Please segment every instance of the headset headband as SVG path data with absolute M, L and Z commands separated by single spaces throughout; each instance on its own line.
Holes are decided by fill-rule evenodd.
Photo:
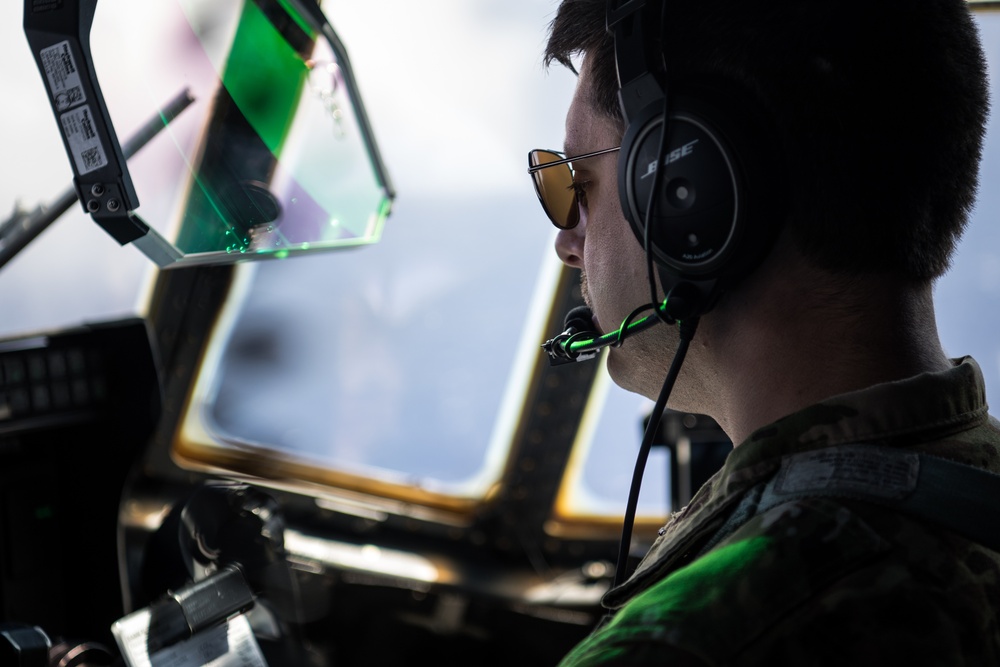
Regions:
M 660 25 L 662 6 L 660 2 L 645 0 L 608 0 L 606 22 L 608 32 L 614 36 L 616 65 L 619 87 L 619 101 L 626 124 L 632 121 L 642 108 L 666 96 L 666 72 L 665 63 L 659 50 L 660 40 L 656 30 Z
M 666 295 L 684 290 L 687 314 L 700 314 L 711 308 L 721 291 L 738 282 L 761 261 L 771 246 L 782 216 L 784 167 L 772 144 L 776 132 L 768 118 L 759 112 L 757 99 L 737 81 L 679 75 L 666 61 L 664 43 L 666 10 L 664 0 L 607 0 L 606 28 L 613 37 L 619 103 L 626 126 L 619 155 L 619 191 L 623 211 L 636 237 L 656 265 Z

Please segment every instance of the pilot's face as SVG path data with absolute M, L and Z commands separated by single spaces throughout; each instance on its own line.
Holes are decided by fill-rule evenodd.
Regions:
M 556 241 L 556 250 L 562 262 L 583 270 L 582 285 L 584 297 L 602 334 L 617 329 L 632 310 L 651 300 L 644 252 L 622 212 L 617 185 L 617 151 L 573 163 L 580 208 L 580 221 L 577 227 L 559 232 Z M 621 145 L 622 123 L 596 110 L 591 102 L 592 94 L 590 60 L 587 56 L 582 65 L 576 91 L 567 116 L 565 151 L 570 157 Z M 662 327 L 655 327 L 630 339 L 620 348 L 611 350 L 607 368 L 615 382 L 627 389 L 649 395 L 649 382 L 652 378 L 655 393 L 663 376 L 658 363 L 664 356 L 662 345 L 652 346 L 653 339 L 663 336 Z

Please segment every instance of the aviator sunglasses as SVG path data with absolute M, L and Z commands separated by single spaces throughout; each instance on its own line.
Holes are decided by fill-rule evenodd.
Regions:
M 528 172 L 532 177 L 537 195 L 545 212 L 557 228 L 567 230 L 576 227 L 580 221 L 577 194 L 574 185 L 574 175 L 573 162 L 617 151 L 620 147 L 614 147 L 576 156 L 566 157 L 564 153 L 541 149 L 531 150 L 528 155 Z

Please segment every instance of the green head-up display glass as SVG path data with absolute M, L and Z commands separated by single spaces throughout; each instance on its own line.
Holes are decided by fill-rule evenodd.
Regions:
M 271 258 L 378 242 L 394 194 L 362 104 L 346 52 L 315 0 L 217 0 L 102 0 L 97 7 L 91 37 L 94 66 L 101 80 L 107 107 L 123 145 L 151 121 L 155 133 L 127 162 L 140 204 L 135 211 L 156 233 L 159 252 L 151 252 L 145 238 L 134 243 L 163 267 L 226 263 L 246 259 Z

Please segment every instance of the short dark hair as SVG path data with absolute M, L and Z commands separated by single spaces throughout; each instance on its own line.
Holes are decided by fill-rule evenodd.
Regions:
M 985 61 L 974 21 L 965 0 L 923 0 L 911 3 L 888 0 L 704 0 L 667 3 L 664 52 L 672 78 L 726 80 L 754 97 L 778 129 L 790 169 L 784 174 L 790 236 L 803 253 L 823 268 L 844 273 L 892 272 L 917 282 L 928 282 L 945 272 L 974 202 L 989 102 Z M 612 38 L 605 29 L 605 0 L 563 0 L 551 25 L 544 63 L 559 62 L 572 68 L 572 57 L 587 53 L 593 61 L 594 108 L 620 120 Z

